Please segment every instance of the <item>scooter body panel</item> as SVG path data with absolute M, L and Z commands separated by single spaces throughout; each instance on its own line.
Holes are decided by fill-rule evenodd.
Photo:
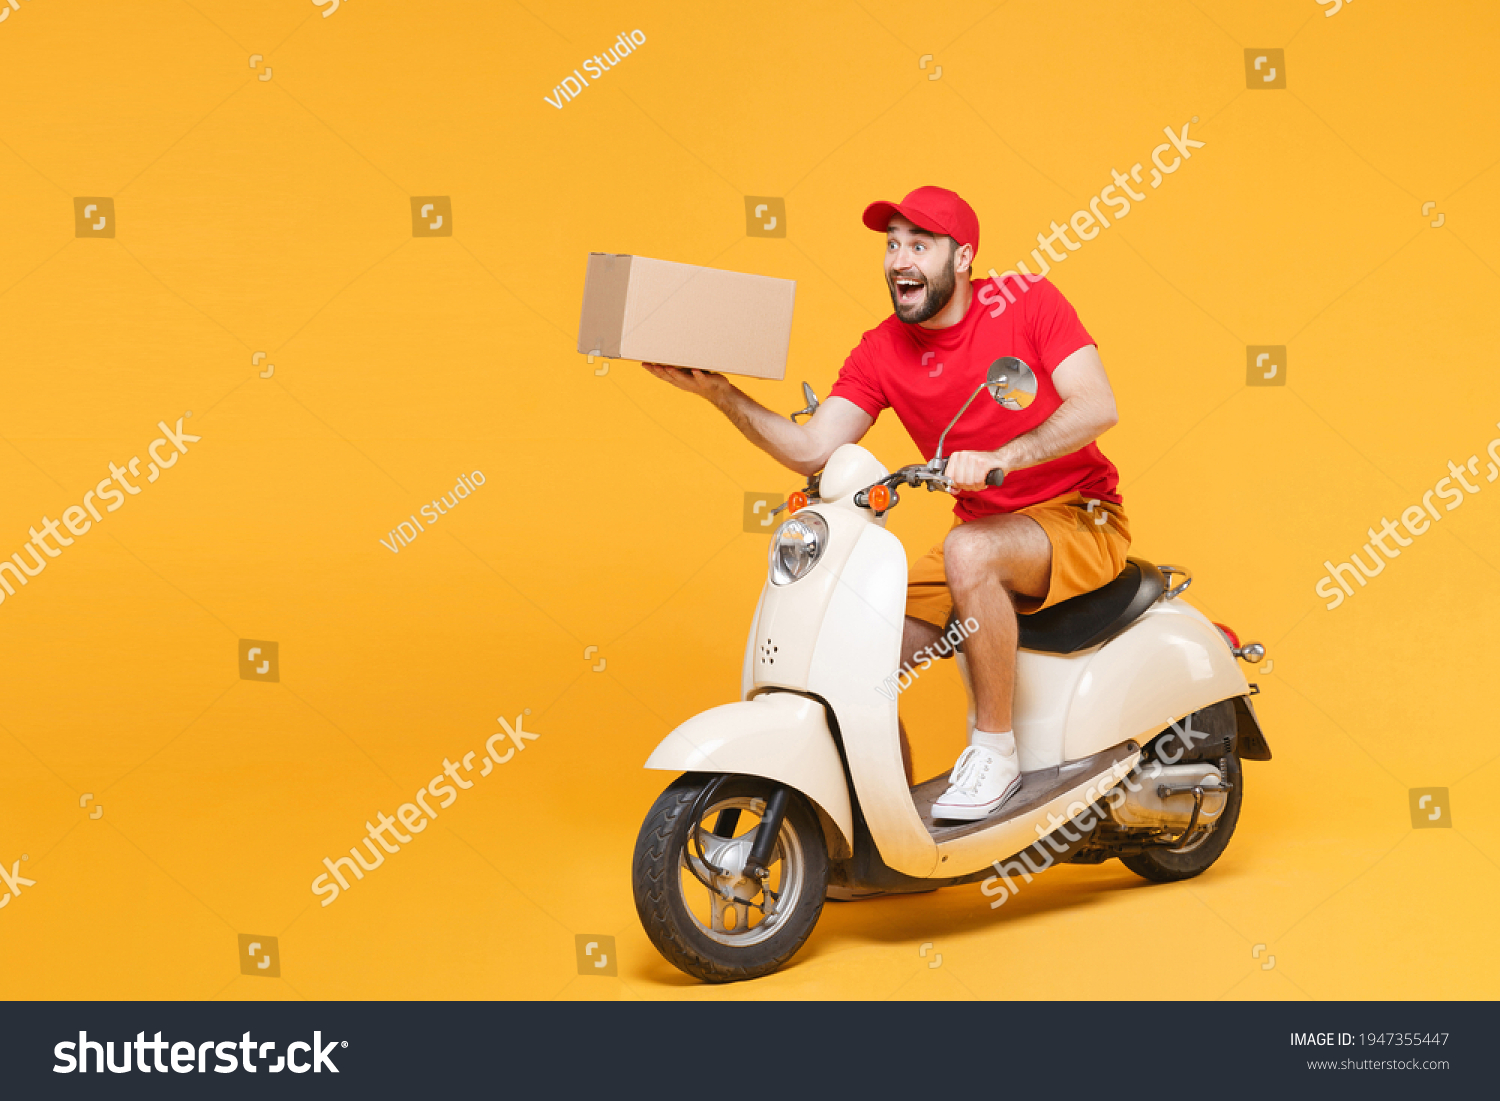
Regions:
M 838 832 L 838 838 L 830 838 L 830 854 L 836 857 L 852 851 L 853 819 L 847 779 L 822 705 L 816 700 L 784 691 L 772 691 L 750 700 L 714 707 L 680 724 L 658 745 L 644 765 L 651 769 L 740 774 L 764 777 L 792 787 L 812 800 Z
M 758 599 L 745 649 L 742 665 L 741 700 L 748 700 L 754 695 L 754 682 L 756 663 L 756 642 L 762 610 L 765 600 L 765 589 L 772 587 L 767 583 Z
M 1249 686 L 1222 634 L 1201 612 L 1180 600 L 1161 600 L 1121 634 L 1093 654 L 1073 696 L 1063 736 L 1063 759 L 1077 759 L 1130 739 L 1144 742 L 1184 717 L 1220 701 L 1249 693 Z
M 1063 765 L 1132 739 L 1143 743 L 1181 718 L 1219 701 L 1248 693 L 1249 686 L 1220 632 L 1198 610 L 1179 600 L 1159 602 L 1119 635 L 1099 647 L 1066 655 L 1023 650 L 1018 653 L 1013 724 L 1023 772 Z M 968 667 L 962 666 L 968 688 Z
M 767 687 L 781 687 L 807 692 L 809 673 L 822 630 L 833 618 L 829 606 L 840 586 L 860 585 L 858 566 L 851 572 L 849 560 L 868 532 L 893 544 L 905 563 L 900 541 L 884 530 L 884 521 L 851 504 L 852 488 L 844 497 L 805 507 L 798 515 L 817 514 L 829 527 L 825 550 L 806 577 L 779 586 L 767 578 L 756 611 L 744 657 L 742 692 L 746 698 Z M 843 445 L 828 464 L 823 477 L 865 486 L 885 475 L 885 469 L 866 451 L 856 445 Z M 896 648 L 889 663 L 894 667 L 904 615 L 904 606 L 896 618 Z M 904 595 L 904 571 L 900 588 Z
M 900 749 L 896 694 L 888 697 L 879 690 L 883 678 L 898 666 L 905 613 L 907 561 L 899 539 L 878 526 L 868 524 L 848 563 L 817 640 L 809 670 L 808 690 L 826 701 L 834 713 L 842 739 L 848 767 L 870 834 L 887 865 L 913 877 L 933 875 L 938 862 L 937 847 L 918 813 L 906 781 Z
M 923 825 L 910 796 L 901 761 L 896 701 L 878 691 L 884 677 L 898 665 L 905 616 L 906 558 L 901 542 L 866 510 L 855 508 L 846 497 L 805 507 L 800 514 L 817 513 L 829 527 L 826 552 L 807 576 L 787 585 L 766 584 L 747 647 L 748 693 L 778 688 L 815 695 L 833 710 L 842 738 L 850 778 L 860 795 L 870 833 L 887 864 L 909 875 L 929 875 L 937 862 L 936 846 Z M 879 472 L 865 472 L 874 481 Z

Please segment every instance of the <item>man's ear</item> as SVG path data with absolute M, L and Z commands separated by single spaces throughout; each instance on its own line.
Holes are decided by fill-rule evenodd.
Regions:
M 967 243 L 956 247 L 954 255 L 954 275 L 961 275 L 970 270 L 974 256 L 974 248 Z

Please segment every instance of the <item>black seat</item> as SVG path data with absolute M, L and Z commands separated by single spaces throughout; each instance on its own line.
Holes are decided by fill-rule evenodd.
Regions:
M 1040 612 L 1018 616 L 1020 648 L 1048 653 L 1069 654 L 1100 645 L 1121 633 L 1152 606 L 1166 589 L 1165 577 L 1155 565 L 1142 559 L 1128 558 L 1126 567 L 1115 579 L 1098 589 L 1061 602 Z
M 1156 602 L 1166 588 L 1165 577 L 1155 565 L 1142 559 L 1128 558 L 1126 568 L 1112 581 L 1098 589 L 1061 602 L 1035 614 L 1018 616 L 1020 648 L 1042 652 L 1068 654 L 1100 645 L 1122 632 Z

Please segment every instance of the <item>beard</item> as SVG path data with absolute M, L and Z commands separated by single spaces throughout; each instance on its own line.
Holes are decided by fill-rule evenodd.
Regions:
M 951 262 L 942 268 L 940 274 L 933 280 L 920 273 L 915 277 L 923 279 L 924 292 L 919 302 L 909 306 L 901 303 L 894 276 L 888 276 L 888 285 L 895 314 L 900 321 L 910 324 L 920 324 L 937 315 L 951 300 L 956 289 L 956 277 Z

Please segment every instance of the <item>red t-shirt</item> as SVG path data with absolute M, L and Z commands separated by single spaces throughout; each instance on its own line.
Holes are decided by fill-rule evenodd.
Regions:
M 1024 288 L 1021 278 L 1012 276 L 1005 285 L 1015 302 L 1007 301 L 991 278 L 973 281 L 974 296 L 966 316 L 956 325 L 936 330 L 902 322 L 893 314 L 866 334 L 848 357 L 830 394 L 849 400 L 875 418 L 887 407 L 893 408 L 925 460 L 934 456 L 941 433 L 985 377 L 992 362 L 1003 356 L 1015 356 L 1032 368 L 1037 380 L 1037 397 L 1025 410 L 1011 411 L 981 392 L 949 435 L 943 451 L 949 455 L 961 450 L 992 451 L 1045 421 L 1062 403 L 1050 377 L 1056 366 L 1071 354 L 1094 343 L 1065 297 L 1045 278 Z M 959 495 L 954 511 L 963 520 L 1016 510 L 1075 491 L 1119 505 L 1117 470 L 1093 442 L 1078 451 L 1032 467 L 1008 473 L 1002 486 Z

